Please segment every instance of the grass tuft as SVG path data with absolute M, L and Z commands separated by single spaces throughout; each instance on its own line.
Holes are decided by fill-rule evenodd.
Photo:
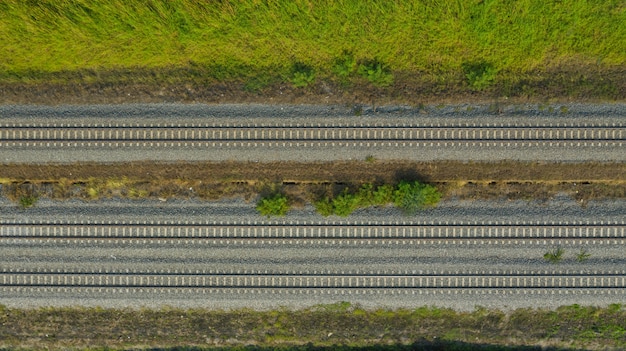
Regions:
M 29 208 L 34 207 L 38 199 L 36 196 L 30 195 L 24 195 L 19 198 L 19 204 L 21 208 L 25 209 Z
M 581 248 L 579 252 L 576 257 L 576 260 L 579 262 L 583 262 L 587 261 L 590 257 L 591 256 L 586 250 Z
M 547 261 L 553 264 L 556 264 L 562 261 L 564 252 L 564 249 L 563 249 L 559 247 L 556 248 L 551 250 L 545 253 L 543 257 Z

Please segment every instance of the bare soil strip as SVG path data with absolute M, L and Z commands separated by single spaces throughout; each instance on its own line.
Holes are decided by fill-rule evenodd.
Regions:
M 66 165 L 54 165 L 5 164 L 1 166 L 0 176 L 4 195 L 16 200 L 23 196 L 42 196 L 59 199 L 74 197 L 89 199 L 116 196 L 136 198 L 147 197 L 218 199 L 223 197 L 238 196 L 250 199 L 261 193 L 279 188 L 293 199 L 295 205 L 302 204 L 329 192 L 340 192 L 346 187 L 357 187 L 364 183 L 383 184 L 394 184 L 401 180 L 418 181 L 434 184 L 448 197 L 453 196 L 465 199 L 488 199 L 497 198 L 520 199 L 547 199 L 559 193 L 566 193 L 582 202 L 593 199 L 626 198 L 626 163 L 582 163 L 578 164 L 529 162 L 466 163 L 449 161 L 441 162 L 415 162 L 403 161 L 387 162 L 370 160 L 366 161 L 325 162 L 316 163 L 290 162 L 259 163 L 249 162 L 154 163 L 146 162 L 103 164 L 85 163 Z
M 553 163 L 531 162 L 497 162 L 491 163 L 446 161 L 434 162 L 386 161 L 370 160 L 308 163 L 302 162 L 274 162 L 270 163 L 250 162 L 217 162 L 175 163 L 140 162 L 104 164 L 93 163 L 32 165 L 26 164 L 5 164 L 1 166 L 0 177 L 20 181 L 53 181 L 63 178 L 74 181 L 83 181 L 91 177 L 100 178 L 123 177 L 146 180 L 173 179 L 224 181 L 246 181 L 273 180 L 285 182 L 311 183 L 340 182 L 350 183 L 379 182 L 389 183 L 408 178 L 428 182 L 444 182 L 457 181 L 476 182 L 480 181 L 535 182 L 565 181 L 570 182 L 626 182 L 626 163 Z

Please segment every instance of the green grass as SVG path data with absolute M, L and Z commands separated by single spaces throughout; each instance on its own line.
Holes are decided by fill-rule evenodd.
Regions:
M 102 81 L 109 71 L 138 72 L 144 69 L 167 68 L 178 74 L 206 76 L 219 81 L 261 76 L 247 88 L 257 90 L 273 77 L 262 77 L 262 72 L 270 72 L 297 86 L 307 86 L 321 76 L 344 78 L 351 76 L 366 79 L 374 85 L 385 86 L 393 84 L 395 72 L 427 73 L 444 81 L 461 73 L 469 89 L 479 90 L 525 72 L 543 71 L 559 67 L 623 67 L 626 62 L 626 6 L 623 0 L 586 1 L 580 0 L 565 1 L 499 0 L 438 2 L 410 0 L 390 1 L 331 0 L 261 1 L 123 0 L 94 1 L 80 0 L 48 0 L 34 1 L 8 0 L 0 3 L 0 82 L 35 82 L 55 80 Z M 582 85 L 587 79 L 578 73 L 574 79 Z

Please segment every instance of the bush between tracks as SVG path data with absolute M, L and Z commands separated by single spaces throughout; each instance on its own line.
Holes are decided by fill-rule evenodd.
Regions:
M 262 198 L 257 204 L 256 209 L 260 214 L 269 218 L 273 216 L 284 216 L 290 210 L 289 202 L 286 196 L 282 194 L 275 194 L 270 196 Z
M 421 183 L 417 181 L 412 182 L 402 181 L 395 187 L 388 185 L 375 186 L 371 184 L 362 185 L 356 192 L 350 192 L 347 187 L 338 195 L 334 197 L 324 197 L 314 203 L 316 210 L 323 216 L 335 215 L 340 216 L 349 216 L 355 209 L 376 206 L 384 206 L 392 204 L 401 209 L 407 214 L 413 214 L 419 210 L 435 206 L 441 200 L 441 194 L 437 188 L 431 185 Z

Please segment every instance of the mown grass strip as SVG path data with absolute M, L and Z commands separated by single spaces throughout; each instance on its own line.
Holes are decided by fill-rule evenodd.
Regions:
M 217 347 L 241 347 L 252 344 L 256 347 L 302 348 L 321 347 L 398 347 L 389 350 L 406 349 L 407 345 L 436 345 L 443 340 L 444 350 L 458 350 L 453 346 L 464 345 L 463 350 L 486 345 L 503 350 L 524 345 L 581 348 L 588 350 L 626 347 L 626 311 L 622 305 L 616 304 L 603 308 L 574 305 L 551 310 L 537 309 L 519 309 L 507 312 L 478 308 L 471 312 L 461 312 L 444 308 L 428 307 L 392 310 L 382 309 L 365 309 L 347 302 L 341 302 L 331 305 L 321 305 L 299 310 L 282 309 L 266 311 L 243 310 L 221 311 L 214 310 L 165 308 L 160 310 L 143 309 L 139 310 L 71 307 L 63 308 L 15 309 L 0 305 L 1 332 L 0 347 L 41 349 L 58 348 L 82 349 L 100 347 L 119 349 L 186 347 L 213 349 Z
M 251 0 L 214 2 L 150 0 L 64 1 L 45 0 L 34 2 L 9 0 L 0 2 L 0 82 L 47 82 L 75 80 L 84 83 L 105 81 L 109 71 L 132 72 L 128 75 L 113 74 L 114 83 L 123 80 L 161 82 L 171 80 L 183 73 L 186 79 L 225 81 L 245 78 L 247 89 L 257 90 L 277 79 L 299 86 L 311 85 L 318 77 L 330 77 L 334 80 L 363 79 L 377 86 L 391 86 L 398 76 L 405 83 L 407 75 L 426 75 L 441 82 L 461 80 L 468 91 L 497 87 L 531 95 L 536 75 L 563 69 L 572 89 L 589 81 L 592 68 L 602 71 L 623 67 L 626 61 L 623 45 L 626 40 L 626 7 L 621 0 L 594 2 L 575 0 L 566 2 L 525 0 L 513 2 L 502 0 L 436 2 L 412 0 L 392 1 L 327 0 L 317 1 L 308 0 L 261 2 Z M 612 83 L 605 87 L 595 87 L 610 95 L 619 94 L 618 87 Z M 146 74 L 132 74 L 145 69 Z

